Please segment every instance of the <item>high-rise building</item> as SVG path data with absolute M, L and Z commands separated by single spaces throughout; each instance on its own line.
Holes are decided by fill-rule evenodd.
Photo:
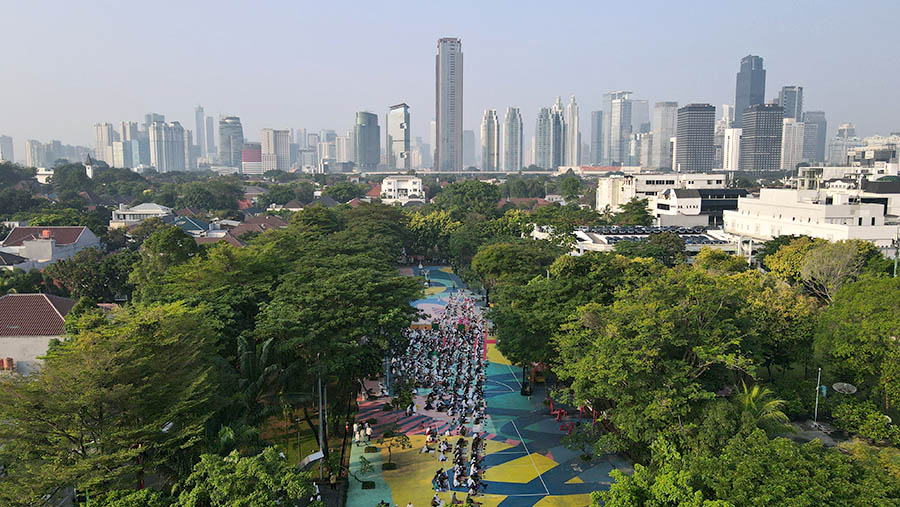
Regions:
M 740 145 L 742 129 L 736 128 L 729 128 L 724 131 L 723 152 L 723 163 L 722 168 L 726 171 L 739 171 Z
M 154 122 L 149 125 L 150 154 L 150 163 L 160 173 L 186 170 L 185 151 L 185 136 L 183 128 L 178 121 L 169 123 L 161 122 Z
M 803 136 L 803 153 L 802 157 L 804 162 L 814 162 L 818 161 L 816 152 L 817 146 L 819 125 L 815 123 L 804 123 Z
M 98 123 L 94 125 L 95 143 L 95 159 L 106 161 L 107 157 L 107 147 L 111 146 L 111 145 L 114 140 L 114 131 L 112 123 Z
M 440 171 L 461 171 L 463 166 L 463 57 L 460 38 L 440 38 L 438 42 L 438 51 L 436 57 L 436 129 L 435 168 Z
M 218 164 L 229 167 L 240 168 L 242 163 L 241 157 L 244 139 L 242 126 L 239 117 L 233 116 L 220 118 L 219 123 L 219 137 Z
M 141 163 L 139 155 L 139 142 L 135 138 L 134 140 L 114 141 L 109 149 L 111 154 L 110 160 L 109 164 L 113 167 L 125 168 L 129 168 L 133 169 L 139 167 Z
M 580 131 L 578 106 L 574 95 L 572 95 L 569 103 L 566 107 L 565 127 L 566 131 L 565 148 L 565 158 L 564 165 L 569 166 L 577 166 L 581 164 L 581 135 Z
M 632 132 L 632 101 L 628 98 L 632 92 L 624 91 L 604 93 L 604 100 L 607 106 L 605 124 L 605 141 L 604 145 L 605 163 L 609 165 L 621 164 L 625 163 L 630 146 L 630 136 Z
M 764 103 L 766 72 L 763 66 L 763 58 L 758 56 L 748 55 L 741 59 L 740 71 L 737 73 L 736 82 L 735 109 L 735 120 L 733 126 L 740 129 L 743 119 L 743 112 L 751 106 Z
M 503 125 L 503 134 L 501 146 L 503 157 L 502 164 L 503 170 L 509 172 L 522 170 L 523 166 L 523 124 L 519 108 L 510 106 L 507 110 Z
M 500 168 L 500 127 L 496 109 L 488 109 L 484 111 L 481 127 L 481 145 L 482 149 L 481 168 L 482 172 L 497 172 Z
M 651 130 L 649 106 L 648 100 L 631 99 L 631 133 L 635 134 L 640 133 L 650 132 Z
M 346 136 L 338 136 L 335 141 L 336 151 L 336 159 L 338 163 L 355 163 L 355 138 L 352 132 L 348 132 Z
M 217 151 L 215 141 L 215 119 L 211 116 L 207 116 L 205 128 L 206 156 L 208 158 L 214 158 Z M 197 142 L 200 142 L 199 138 Z
M 251 142 L 244 142 L 242 149 L 242 159 L 241 174 L 249 174 L 260 175 L 264 173 L 262 166 L 262 150 L 261 143 Z
M 192 131 L 188 129 L 183 129 L 184 158 L 185 160 L 185 170 L 193 170 L 197 168 L 197 151 L 193 143 Z
M 654 104 L 654 110 L 652 126 L 653 138 L 656 142 L 653 145 L 650 159 L 646 165 L 663 169 L 671 169 L 671 158 L 667 140 L 677 134 L 676 129 L 678 114 L 678 103 L 673 101 L 663 101 Z
M 207 155 L 207 138 L 205 132 L 205 113 L 202 106 L 199 105 L 195 107 L 195 118 L 196 138 L 200 153 L 201 156 L 206 157 Z
M 555 103 L 550 109 L 550 120 L 551 136 L 550 140 L 551 162 L 550 168 L 555 169 L 560 166 L 565 165 L 566 143 L 566 131 L 565 112 L 561 101 L 561 97 L 558 97 Z
M 405 103 L 402 103 L 391 106 L 387 116 L 386 126 L 387 130 L 386 143 L 386 153 L 388 157 L 387 164 L 389 168 L 407 170 L 411 169 L 411 150 L 409 106 Z
M 380 129 L 377 115 L 369 112 L 358 112 L 356 116 L 356 123 L 354 127 L 354 133 L 356 140 L 356 165 L 361 170 L 376 170 L 380 161 Z
M 467 168 L 477 164 L 476 155 L 476 151 L 475 132 L 472 130 L 463 130 L 463 166 Z
M 548 170 L 552 168 L 552 158 L 551 153 L 552 137 L 551 118 L 550 109 L 545 107 L 540 109 L 539 113 L 536 120 L 535 133 L 533 144 L 533 156 L 534 164 L 543 170 Z
M 804 111 L 802 118 L 804 123 L 808 126 L 814 124 L 816 125 L 816 137 L 815 141 L 814 156 L 809 159 L 821 163 L 826 161 L 825 153 L 827 141 L 827 123 L 824 111 Z
M 848 165 L 848 151 L 853 148 L 862 146 L 865 144 L 857 135 L 853 123 L 845 123 L 840 125 L 834 137 L 830 139 L 828 145 L 827 162 L 832 165 Z
M 780 170 L 795 170 L 798 164 L 804 161 L 803 157 L 804 135 L 805 125 L 793 118 L 783 118 L 781 149 L 781 159 Z
M 151 124 L 155 122 L 164 123 L 165 121 L 165 116 L 157 113 L 147 113 L 144 117 L 144 122 L 142 125 L 142 127 L 145 132 L 149 132 L 149 128 Z
M 760 172 L 765 171 L 778 171 L 781 167 L 781 149 L 783 118 L 783 108 L 773 104 L 757 104 L 749 107 L 742 113 L 742 125 L 741 150 L 739 163 L 742 171 Z
M 715 122 L 715 106 L 708 104 L 689 104 L 677 110 L 675 169 L 678 172 L 708 172 L 714 168 L 715 156 L 714 134 Z
M 287 171 L 291 168 L 290 161 L 290 132 L 286 129 L 278 129 L 264 128 L 261 132 L 261 161 L 263 173 L 273 170 Z
M 779 92 L 778 103 L 784 110 L 784 118 L 796 119 L 798 122 L 802 120 L 803 100 L 803 87 L 799 86 L 784 86 Z
M 599 165 L 603 163 L 604 129 L 604 112 L 602 111 L 593 111 L 591 114 L 591 133 L 590 156 L 590 163 L 593 165 Z
M 140 131 L 139 131 L 137 122 L 131 122 L 122 121 L 120 124 L 120 137 L 121 141 L 127 141 L 138 140 L 140 136 Z
M 0 161 L 15 162 L 14 153 L 13 140 L 11 136 L 0 135 Z
M 654 137 L 652 132 L 645 132 L 632 135 L 630 159 L 628 164 L 647 167 L 651 165 L 650 161 L 652 157 L 652 153 L 654 148 Z
M 36 140 L 26 140 L 26 166 L 35 168 L 46 167 L 47 163 L 46 157 L 47 151 L 43 143 Z

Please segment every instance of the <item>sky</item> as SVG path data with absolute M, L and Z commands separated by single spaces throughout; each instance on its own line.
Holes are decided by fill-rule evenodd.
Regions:
M 428 125 L 434 114 L 436 40 L 441 37 L 460 37 L 464 55 L 464 125 L 477 134 L 484 108 L 497 109 L 501 120 L 508 106 L 521 107 L 528 148 L 539 108 L 574 94 L 579 104 L 583 142 L 590 138 L 590 111 L 601 108 L 603 92 L 626 89 L 639 99 L 688 103 L 733 104 L 739 60 L 748 53 L 764 57 L 767 74 L 766 100 L 774 98 L 782 85 L 804 86 L 804 110 L 825 110 L 830 136 L 841 122 L 854 122 L 860 136 L 900 131 L 899 1 L 644 1 L 640 2 L 495 0 L 413 1 L 191 1 L 3 0 L 0 37 L 4 64 L 0 87 L 0 134 L 14 136 L 16 158 L 23 158 L 26 138 L 92 146 L 94 122 L 142 121 L 146 112 L 157 112 L 194 130 L 193 106 L 203 104 L 208 115 L 240 115 L 247 140 L 259 140 L 261 127 L 332 129 L 341 134 L 352 128 L 356 110 L 378 112 L 381 124 L 389 106 L 403 101 L 410 105 L 412 135 L 428 140 Z

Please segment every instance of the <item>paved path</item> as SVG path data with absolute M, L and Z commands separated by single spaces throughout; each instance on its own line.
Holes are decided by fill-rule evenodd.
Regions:
M 510 365 L 489 340 L 487 353 L 490 363 L 484 388 L 488 416 L 483 428 L 487 435 L 487 449 L 484 462 L 487 493 L 476 498 L 486 507 L 581 506 L 590 504 L 590 492 L 608 489 L 610 481 L 609 472 L 615 467 L 629 469 L 628 463 L 613 455 L 587 462 L 560 443 L 565 433 L 543 404 L 545 392 L 540 385 L 530 398 L 519 395 L 521 370 Z M 363 447 L 354 447 L 351 456 L 351 470 L 358 471 L 361 456 L 372 462 L 374 470 L 364 478 L 375 482 L 376 489 L 362 490 L 359 483 L 351 479 L 347 500 L 348 507 L 374 507 L 381 499 L 401 507 L 410 502 L 416 507 L 428 507 L 434 493 L 429 480 L 441 465 L 433 454 L 420 454 L 425 438 L 425 428 L 433 424 L 442 431 L 447 428 L 445 415 L 430 412 L 408 417 L 401 411 L 382 411 L 385 399 L 361 402 L 357 421 L 375 420 L 375 438 L 395 422 L 411 437 L 412 449 L 393 452 L 392 460 L 399 465 L 396 470 L 382 471 L 380 465 L 388 459 L 387 450 L 365 455 Z M 454 285 L 462 288 L 462 282 L 447 268 L 428 267 L 432 285 L 425 298 L 412 304 L 433 315 L 440 313 Z M 450 493 L 440 493 L 441 498 L 449 505 Z M 463 488 L 459 488 L 458 499 L 465 499 Z

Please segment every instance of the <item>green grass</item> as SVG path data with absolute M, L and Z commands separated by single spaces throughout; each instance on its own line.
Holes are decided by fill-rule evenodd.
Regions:
M 300 451 L 302 448 L 302 456 L 306 456 L 318 450 L 317 438 L 306 428 L 301 435 L 300 446 L 298 449 L 298 438 L 296 432 L 291 436 L 286 436 L 278 437 L 273 439 L 278 446 L 283 449 L 288 459 L 289 463 L 296 465 L 301 461 Z

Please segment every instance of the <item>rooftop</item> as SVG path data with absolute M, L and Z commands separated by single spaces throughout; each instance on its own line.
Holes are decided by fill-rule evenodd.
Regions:
M 0 336 L 59 336 L 63 334 L 65 316 L 77 302 L 71 299 L 44 294 L 8 294 L 0 298 Z
M 17 227 L 12 230 L 0 245 L 7 247 L 11 247 L 22 246 L 24 241 L 39 239 L 54 239 L 58 245 L 65 245 L 75 243 L 87 227 L 79 226 L 75 227 L 57 226 L 38 226 L 36 227 Z

